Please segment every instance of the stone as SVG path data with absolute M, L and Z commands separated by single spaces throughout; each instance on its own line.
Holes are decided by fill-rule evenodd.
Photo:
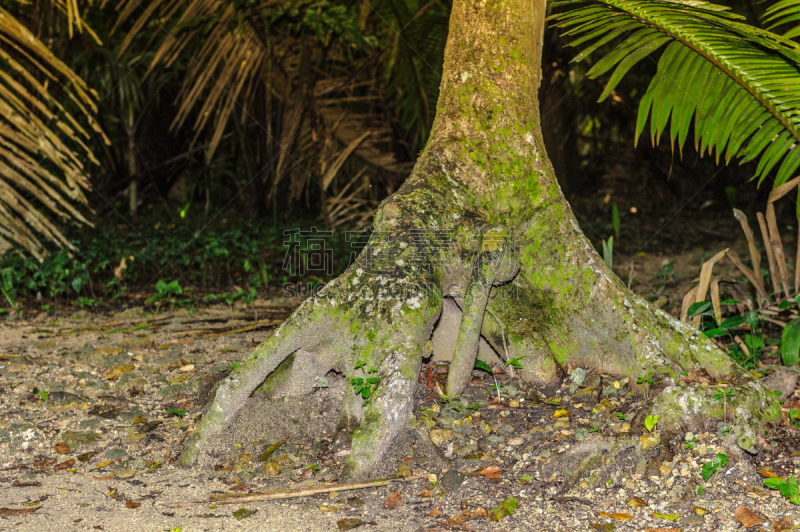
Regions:
M 695 515 L 690 515 L 683 517 L 678 520 L 678 524 L 689 526 L 693 526 L 700 525 L 704 524 L 704 519 L 702 516 L 694 514 Z
M 782 369 L 778 369 L 765 378 L 763 379 L 763 383 L 768 390 L 773 391 L 778 391 L 782 394 L 776 396 L 780 399 L 787 400 L 794 392 L 799 374 Z
M 110 460 L 113 460 L 127 457 L 128 455 L 127 451 L 121 448 L 108 448 L 104 453 L 104 457 Z
M 449 491 L 454 491 L 459 489 L 465 477 L 462 473 L 454 469 L 450 469 L 443 475 L 440 481 L 440 485 L 445 489 Z
M 430 437 L 432 441 L 437 447 L 446 442 L 452 441 L 455 437 L 455 431 L 448 429 L 435 429 L 430 431 Z
M 587 376 L 587 371 L 582 368 L 575 368 L 570 376 L 570 380 L 574 383 L 580 386 L 582 384 L 583 384 Z
M 61 437 L 61 440 L 69 446 L 73 450 L 79 446 L 84 445 L 90 445 L 100 440 L 102 437 L 101 433 L 91 432 L 66 431 Z
M 281 470 L 281 465 L 277 461 L 273 460 L 269 460 L 263 465 L 263 470 L 264 476 L 269 477 L 274 477 L 279 475 Z
M 518 446 L 523 444 L 524 440 L 520 437 L 515 437 L 517 438 L 513 438 L 507 442 L 509 446 Z
M 647 451 L 657 446 L 660 442 L 660 434 L 656 433 L 650 433 L 646 434 L 642 434 L 639 439 L 639 446 L 642 451 Z
M 587 378 L 584 382 L 584 386 L 587 387 L 595 388 L 599 388 L 599 387 L 601 383 L 601 378 L 597 375 L 591 375 L 587 377 Z

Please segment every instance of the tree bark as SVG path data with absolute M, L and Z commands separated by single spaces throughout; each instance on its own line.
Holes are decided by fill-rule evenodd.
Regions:
M 779 417 L 781 411 L 773 396 L 698 331 L 653 308 L 625 288 L 584 237 L 559 187 L 542 141 L 537 98 L 545 12 L 545 0 L 455 0 L 453 7 L 437 113 L 430 139 L 411 176 L 396 194 L 384 201 L 376 215 L 373 236 L 357 262 L 313 299 L 306 302 L 222 384 L 210 409 L 184 447 L 181 463 L 194 463 L 209 436 L 225 428 L 255 388 L 264 384 L 273 398 L 311 392 L 316 378 L 335 368 L 350 378 L 377 379 L 366 400 L 350 385 L 340 413 L 338 434 L 352 435 L 349 469 L 356 478 L 368 476 L 400 429 L 412 418 L 414 392 L 422 358 L 429 355 L 431 333 L 447 298 L 452 298 L 463 311 L 448 382 L 448 394 L 458 393 L 467 383 L 481 335 L 505 358 L 525 357 L 521 376 L 530 383 L 553 383 L 576 366 L 626 378 L 637 393 L 653 387 L 661 391 L 651 406 L 663 426 L 677 430 L 734 413 L 740 445 L 754 451 L 756 428 Z M 679 374 L 700 371 L 736 382 L 736 392 L 724 411 L 705 388 L 680 384 Z

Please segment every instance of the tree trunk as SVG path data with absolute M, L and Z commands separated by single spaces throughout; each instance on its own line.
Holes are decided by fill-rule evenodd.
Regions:
M 340 414 L 338 433 L 353 435 L 349 466 L 356 478 L 368 476 L 399 430 L 410 420 L 421 359 L 430 354 L 430 336 L 443 308 L 463 310 L 448 379 L 448 395 L 459 393 L 468 380 L 482 335 L 505 359 L 524 357 L 522 376 L 528 382 L 553 383 L 572 368 L 581 367 L 626 378 L 635 391 L 660 390 L 652 406 L 663 426 L 678 429 L 735 413 L 740 445 L 753 451 L 756 428 L 779 417 L 779 406 L 766 390 L 698 331 L 653 308 L 626 289 L 598 255 L 581 232 L 555 178 L 542 141 L 537 98 L 545 12 L 545 0 L 455 0 L 453 7 L 437 113 L 430 139 L 411 176 L 396 194 L 384 201 L 375 217 L 375 232 L 360 259 L 316 297 L 305 303 L 222 384 L 210 409 L 184 447 L 181 462 L 193 464 L 208 437 L 225 428 L 255 388 L 265 382 L 273 398 L 311 392 L 316 378 L 335 368 L 349 378 L 376 379 L 367 401 L 349 385 Z M 681 371 L 690 375 L 702 369 L 715 379 L 725 377 L 739 385 L 724 412 L 707 390 L 696 385 L 679 385 Z M 442 303 L 452 297 L 457 306 Z

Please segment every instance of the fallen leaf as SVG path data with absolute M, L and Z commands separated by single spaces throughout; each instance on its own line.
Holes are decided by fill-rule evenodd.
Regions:
M 763 476 L 761 477 L 768 478 L 779 478 L 779 475 L 777 475 L 772 472 L 765 469 L 763 470 L 759 470 L 758 473 Z
M 653 513 L 653 517 L 665 519 L 670 520 L 676 520 L 681 517 L 680 516 L 679 514 L 671 514 Z
M 447 521 L 451 527 L 460 527 L 469 520 L 474 518 L 473 512 L 469 510 L 465 510 L 465 511 L 458 515 L 449 517 Z
M 569 417 L 569 412 L 566 410 L 562 409 L 560 410 L 556 410 L 551 418 Z
M 594 529 L 600 532 L 608 532 L 612 531 L 616 526 L 612 523 L 598 523 L 590 522 L 589 525 Z
M 109 481 L 114 480 L 114 476 L 112 475 L 108 476 L 99 477 L 93 476 L 92 478 L 95 480 Z
M 37 487 L 42 485 L 39 481 L 25 482 L 21 482 L 17 479 L 15 479 L 11 485 L 13 487 Z
M 383 502 L 382 506 L 392 509 L 396 509 L 401 504 L 402 495 L 399 489 L 396 493 L 390 493 Z
M 130 509 L 135 509 L 141 506 L 141 503 L 135 502 L 129 499 L 125 501 L 125 506 Z
M 774 527 L 775 532 L 781 532 L 785 530 L 792 530 L 793 526 L 793 522 L 786 516 L 777 521 L 772 521 L 773 529 Z
M 734 516 L 735 520 L 740 523 L 746 528 L 750 528 L 761 524 L 765 522 L 765 520 L 748 508 L 744 506 L 739 506 L 735 511 Z
M 417 495 L 420 497 L 432 497 L 433 495 L 432 491 L 430 490 L 423 490 Z
M 54 449 L 58 454 L 66 455 L 71 453 L 71 449 L 70 448 L 66 443 L 62 442 L 59 442 L 55 444 Z
M 16 509 L 6 508 L 0 508 L 0 515 L 7 515 L 11 516 L 31 514 L 38 510 L 41 506 L 33 508 Z
M 134 370 L 134 366 L 131 364 L 124 364 L 122 365 L 115 366 L 106 371 L 101 374 L 102 377 L 108 380 L 116 381 L 120 379 L 122 375 L 132 372 Z
M 432 517 L 439 517 L 443 515 L 442 511 L 440 509 L 436 508 L 432 509 L 427 515 L 427 516 Z
M 331 512 L 339 510 L 343 507 L 340 506 L 318 506 L 319 511 Z
M 92 451 L 90 452 L 86 452 L 81 454 L 77 456 L 78 460 L 83 463 L 88 462 L 96 453 L 96 451 Z
M 681 529 L 673 528 L 647 528 L 649 529 L 645 529 L 641 532 L 682 532 Z
M 337 521 L 337 526 L 341 531 L 349 530 L 358 526 L 362 524 L 363 520 L 356 518 L 344 518 L 344 519 Z
M 489 466 L 477 473 L 479 476 L 483 476 L 487 478 L 498 478 L 502 473 L 502 469 L 498 466 Z
M 110 465 L 114 463 L 113 459 L 108 461 L 105 461 L 98 464 L 95 468 L 96 469 L 101 469 Z
M 241 492 L 246 490 L 247 488 L 246 483 L 242 482 L 240 482 L 229 488 L 233 491 L 236 491 Z
M 646 506 L 649 504 L 642 498 L 636 496 L 632 496 L 627 500 L 626 504 L 632 508 L 636 508 Z
M 138 416 L 136 417 L 135 417 L 132 423 L 132 425 L 135 425 L 141 423 L 146 423 L 147 421 L 147 419 L 143 417 L 139 416 Z
M 54 466 L 54 470 L 61 470 L 66 469 L 72 466 L 76 463 L 76 459 L 69 459 Z
M 233 517 L 234 517 L 238 520 L 242 520 L 248 517 L 257 512 L 257 510 L 249 510 L 244 508 L 240 508 L 232 513 Z
M 693 510 L 696 514 L 701 516 L 709 513 L 709 510 L 696 506 L 693 509 Z
M 513 515 L 518 505 L 518 501 L 513 497 L 508 497 L 497 506 L 491 509 L 488 513 L 492 521 L 501 521 L 504 517 Z
M 632 519 L 633 515 L 625 513 L 614 513 L 598 512 L 599 517 L 609 517 L 614 519 L 618 521 L 626 521 Z

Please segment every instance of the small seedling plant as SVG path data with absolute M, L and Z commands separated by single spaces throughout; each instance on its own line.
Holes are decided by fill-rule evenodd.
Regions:
M 790 475 L 788 481 L 782 478 L 768 478 L 764 480 L 764 484 L 767 488 L 780 490 L 778 491 L 793 504 L 800 505 L 800 491 L 797 480 L 794 475 Z
M 648 432 L 652 432 L 655 427 L 658 423 L 659 415 L 655 414 L 657 415 L 649 415 L 646 417 L 644 425 Z
M 366 365 L 366 361 L 358 361 L 354 367 L 355 370 L 362 369 L 367 376 L 365 377 L 354 377 L 350 379 L 350 382 L 353 387 L 356 394 L 360 395 L 364 401 L 363 404 L 365 405 L 369 404 L 371 398 L 381 380 L 379 376 L 375 375 L 378 371 L 377 368 L 371 367 L 366 370 L 363 369 Z
M 494 378 L 495 385 L 487 391 L 491 392 L 493 390 L 497 390 L 497 397 L 500 402 L 500 389 L 502 385 L 498 383 L 493 371 L 491 367 L 486 363 L 480 360 L 476 359 L 474 367 L 475 369 L 479 369 L 488 372 Z
M 715 474 L 719 471 L 727 464 L 728 460 L 728 456 L 722 453 L 718 453 L 712 461 L 705 464 L 702 469 L 701 474 L 703 478 L 706 482 Z

